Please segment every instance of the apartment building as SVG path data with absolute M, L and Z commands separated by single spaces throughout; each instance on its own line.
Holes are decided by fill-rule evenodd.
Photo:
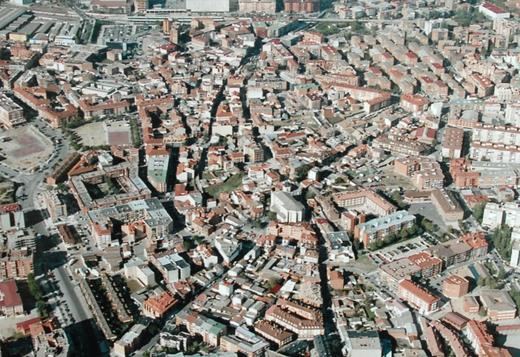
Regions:
M 265 352 L 269 347 L 269 343 L 246 328 L 240 325 L 235 331 L 234 335 L 223 336 L 220 341 L 220 350 L 228 352 L 233 352 L 248 357 L 259 357 L 264 356 Z
M 0 311 L 4 316 L 12 317 L 23 313 L 23 305 L 22 300 L 17 287 L 15 280 L 0 281 Z
M 500 144 L 509 145 L 520 146 L 520 128 L 512 126 L 506 126 L 478 123 L 472 130 L 472 140 L 487 143 Z
M 415 216 L 405 211 L 398 211 L 383 217 L 373 219 L 367 222 L 358 225 L 355 230 L 355 237 L 364 243 L 365 247 L 375 240 L 383 239 L 392 233 L 396 233 L 403 229 L 411 227 L 415 222 Z
M 23 210 L 21 205 L 17 203 L 11 203 L 9 204 L 0 205 L 0 229 L 7 230 L 25 228 L 25 214 Z
M 511 353 L 505 348 L 497 347 L 494 346 L 495 342 L 494 336 L 488 331 L 487 327 L 484 322 L 474 320 L 470 320 L 466 325 L 465 334 L 472 346 L 474 350 L 478 356 L 499 357 L 512 357 Z
M 458 220 L 462 220 L 464 217 L 464 211 L 454 196 L 452 192 L 441 189 L 436 189 L 432 191 L 431 196 L 432 202 L 435 207 L 442 218 L 446 223 L 458 222 Z
M 444 185 L 444 175 L 440 166 L 437 161 L 428 157 L 407 157 L 394 160 L 394 172 L 400 175 L 410 178 L 417 189 L 422 190 L 428 190 L 442 188 Z
M 150 183 L 155 189 L 157 191 L 162 193 L 167 191 L 168 187 L 168 174 L 170 162 L 170 152 L 165 149 L 149 149 L 146 151 L 147 163 L 147 178 Z
M 257 333 L 266 339 L 274 343 L 279 347 L 281 347 L 293 341 L 295 337 L 295 334 L 273 323 L 266 320 L 260 320 L 255 324 L 254 328 L 256 333 Z
M 323 319 L 320 311 L 313 308 L 307 307 L 285 299 L 279 299 L 277 304 L 271 306 L 265 313 L 265 319 L 275 323 L 298 335 L 299 340 L 300 339 L 312 340 L 315 336 L 324 334 Z
M 445 296 L 449 298 L 457 298 L 461 297 L 465 295 L 469 292 L 469 281 L 465 278 L 461 276 L 457 275 L 449 275 L 443 282 L 442 287 L 442 291 Z
M 239 12 L 250 13 L 258 12 L 272 14 L 276 12 L 276 0 L 239 0 Z
M 4 94 L 0 92 L 0 123 L 6 128 L 11 128 L 22 124 L 26 122 L 23 113 L 23 109 L 17 104 Z
M 185 326 L 189 333 L 193 334 L 197 334 L 201 336 L 203 341 L 208 344 L 215 347 L 219 346 L 221 337 L 227 334 L 227 326 L 207 316 L 193 312 L 187 312 L 183 310 L 176 315 L 176 324 Z
M 320 11 L 320 0 L 284 0 L 284 11 L 288 13 L 312 13 Z
M 502 225 L 502 224 L 506 224 L 511 227 L 515 228 L 520 227 L 520 204 L 513 202 L 508 202 L 502 205 L 490 202 L 486 204 L 484 212 L 482 223 L 483 226 L 493 229 Z
M 520 146 L 512 145 L 501 144 L 497 144 L 486 142 L 476 141 L 474 140 L 471 144 L 469 158 L 480 161 L 487 161 L 499 163 L 511 163 L 520 164 Z
M 59 219 L 58 218 L 66 217 L 68 214 L 67 206 L 65 202 L 60 196 L 58 192 L 53 190 L 54 191 L 44 191 L 43 194 L 44 205 L 47 207 L 47 210 L 52 221 L 55 222 Z
M 124 357 L 129 355 L 137 349 L 142 341 L 146 330 L 146 326 L 139 324 L 135 324 L 118 340 L 114 344 L 114 355 L 118 357 Z
M 460 128 L 448 127 L 444 130 L 442 141 L 442 147 L 441 152 L 443 157 L 453 159 L 460 158 L 462 155 L 463 146 L 464 138 L 464 130 Z
M 0 280 L 17 279 L 22 279 L 27 278 L 28 275 L 33 272 L 33 255 L 32 250 L 27 248 L 19 249 L 8 250 L 0 253 Z
M 430 103 L 426 97 L 420 95 L 408 94 L 402 94 L 400 100 L 400 106 L 406 111 L 413 113 L 419 113 L 423 111 L 427 110 Z
M 353 357 L 378 356 L 383 356 L 383 349 L 381 341 L 379 334 L 376 330 L 360 331 L 354 330 L 346 330 L 344 336 L 343 334 L 341 339 L 345 341 L 345 345 L 344 349 L 348 356 Z
M 332 196 L 333 200 L 339 207 L 351 210 L 357 210 L 364 212 L 371 213 L 380 216 L 386 216 L 396 211 L 396 207 L 380 195 L 371 190 L 365 189 L 359 189 L 359 190 L 336 193 Z
M 398 291 L 398 295 L 402 300 L 406 301 L 415 308 L 419 310 L 419 313 L 423 314 L 427 314 L 437 309 L 440 299 L 427 291 L 423 288 L 414 283 L 411 280 L 405 279 L 399 283 Z

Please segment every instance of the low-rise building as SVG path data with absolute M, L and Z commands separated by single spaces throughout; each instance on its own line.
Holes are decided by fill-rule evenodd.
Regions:
M 114 355 L 118 357 L 125 357 L 129 355 L 136 350 L 139 346 L 142 340 L 144 333 L 146 330 L 146 326 L 139 324 L 135 324 L 118 340 L 114 344 Z
M 263 339 L 241 325 L 235 331 L 234 335 L 223 336 L 220 341 L 220 349 L 223 351 L 234 352 L 249 357 L 263 356 L 270 344 Z
M 0 281 L 0 312 L 5 316 L 11 317 L 22 314 L 24 312 L 22 299 L 18 291 L 18 288 L 15 280 Z
M 493 321 L 508 320 L 515 319 L 517 311 L 516 305 L 507 291 L 498 290 L 492 289 L 486 289 L 481 291 L 479 297 L 483 307 L 486 309 L 487 317 Z
M 378 356 L 383 356 L 383 349 L 380 337 L 377 331 L 373 330 L 362 331 L 352 330 L 346 330 L 345 336 L 342 336 L 342 340 L 346 341 L 344 349 L 346 350 L 348 356 L 353 357 Z
M 145 316 L 155 319 L 159 319 L 163 317 L 178 301 L 173 297 L 171 293 L 167 292 L 162 293 L 157 295 L 153 295 L 146 299 L 143 305 L 143 311 Z

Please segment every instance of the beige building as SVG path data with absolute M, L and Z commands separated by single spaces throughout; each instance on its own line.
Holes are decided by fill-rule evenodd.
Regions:
M 239 11 L 246 13 L 258 12 L 269 13 L 276 13 L 276 0 L 239 0 Z
M 58 218 L 62 217 L 66 217 L 68 214 L 66 203 L 61 199 L 56 191 L 45 191 L 43 196 L 44 198 L 44 203 L 47 209 L 49 216 L 53 222 L 56 222 Z
M 487 317 L 491 320 L 495 321 L 506 320 L 510 320 L 515 318 L 517 313 L 516 305 L 507 291 L 495 290 L 491 289 L 481 290 L 479 297 L 483 307 L 485 308 L 487 313 Z
M 464 212 L 460 205 L 457 201 L 453 196 L 451 192 L 443 190 L 437 189 L 432 191 L 431 196 L 432 202 L 439 214 L 446 223 L 450 223 L 455 222 L 464 218 Z
M 4 94 L 0 92 L 0 123 L 7 128 L 11 128 L 18 125 L 25 123 L 26 121 L 23 115 L 23 109 L 17 104 L 9 98 Z

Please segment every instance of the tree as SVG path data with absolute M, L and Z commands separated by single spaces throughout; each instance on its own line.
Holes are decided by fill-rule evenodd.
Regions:
M 295 171 L 296 180 L 299 181 L 301 181 L 305 179 L 306 178 L 309 171 L 312 167 L 312 165 L 306 164 L 299 166 Z
M 276 212 L 269 211 L 267 214 L 268 217 L 270 221 L 275 221 L 277 220 L 277 216 Z
M 64 193 L 68 191 L 68 187 L 67 185 L 63 183 L 59 183 L 58 185 L 57 183 L 57 188 L 60 192 Z
M 484 202 L 476 205 L 475 206 L 472 213 L 476 220 L 481 224 L 482 222 L 483 217 L 486 204 L 486 202 Z
M 503 267 L 500 267 L 500 268 L 497 275 L 497 279 L 501 281 L 501 280 L 505 279 L 506 275 L 506 272 Z
M 426 218 L 423 218 L 420 223 L 424 230 L 430 233 L 433 233 L 434 231 L 434 226 L 432 222 Z
M 352 32 L 361 33 L 367 32 L 366 31 L 365 25 L 361 22 L 357 21 L 353 23 L 352 22 L 351 28 Z
M 417 235 L 418 233 L 418 229 L 417 225 L 413 224 L 412 226 L 406 229 L 409 237 L 412 237 Z
M 510 259 L 511 253 L 512 243 L 511 238 L 512 230 L 508 225 L 504 225 L 496 228 L 493 232 L 491 238 L 494 246 L 503 259 L 508 260 Z

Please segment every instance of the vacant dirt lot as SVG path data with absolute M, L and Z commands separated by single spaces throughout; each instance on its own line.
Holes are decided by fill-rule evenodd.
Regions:
M 103 122 L 92 122 L 94 123 L 89 123 L 82 126 L 74 130 L 81 138 L 81 143 L 85 146 L 96 146 L 107 145 L 106 134 Z
M 3 142 L 0 142 L 0 151 L 5 158 L 5 164 L 15 169 L 22 170 L 29 170 L 33 168 L 37 165 L 46 162 L 51 155 L 54 148 L 52 141 L 46 137 L 37 129 L 31 125 L 25 126 L 5 131 L 2 135 L 7 139 Z

